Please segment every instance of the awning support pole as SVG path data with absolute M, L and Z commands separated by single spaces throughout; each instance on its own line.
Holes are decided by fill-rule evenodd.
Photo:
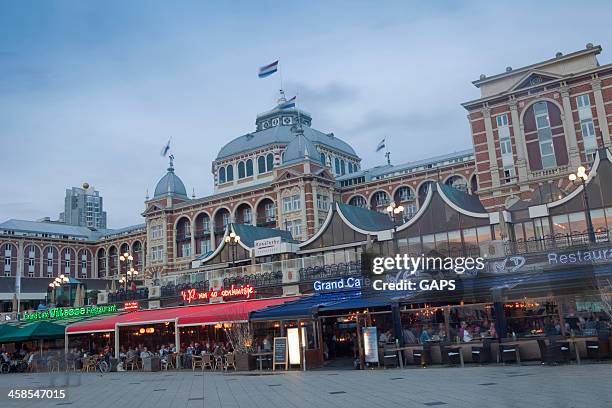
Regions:
M 115 358 L 118 359 L 119 359 L 119 346 L 120 348 L 119 339 L 119 327 L 116 323 L 115 325 L 115 329 L 114 344 Z
M 181 366 L 180 358 L 177 357 L 180 355 L 180 329 L 178 325 L 178 318 L 174 320 L 175 330 L 175 345 L 176 351 L 175 355 L 177 356 L 176 361 L 176 368 L 180 370 Z

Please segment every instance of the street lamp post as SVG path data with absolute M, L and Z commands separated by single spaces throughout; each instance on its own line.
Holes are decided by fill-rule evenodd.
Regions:
M 236 232 L 232 232 L 227 236 L 225 238 L 225 242 L 229 244 L 231 248 L 232 258 L 232 267 L 236 266 L 235 265 L 236 251 L 236 247 L 240 241 L 240 236 L 235 233 Z
M 586 222 L 587 222 L 587 230 L 590 243 L 595 243 L 596 241 L 592 220 L 586 187 L 586 181 L 588 180 L 589 174 L 587 174 L 584 166 L 580 166 L 577 170 L 576 174 L 573 173 L 569 175 L 569 180 L 575 184 L 576 180 L 580 180 L 580 184 L 583 186 L 582 192 Z
M 134 281 L 137 275 L 138 275 L 138 271 L 134 269 L 133 264 L 133 257 L 130 253 L 126 252 L 119 256 L 120 262 L 127 262 L 126 269 L 126 276 L 120 278 L 119 282 L 124 284 L 124 288 L 127 293 L 127 287 L 128 281 Z
M 404 207 L 401 205 L 397 206 L 395 202 L 392 202 L 386 209 L 387 212 L 392 221 L 393 221 L 394 227 L 393 237 L 395 249 L 396 254 L 399 253 L 399 248 L 398 241 L 396 235 L 398 225 L 402 220 L 402 215 L 404 211 Z M 399 216 L 399 222 L 398 219 L 398 214 Z

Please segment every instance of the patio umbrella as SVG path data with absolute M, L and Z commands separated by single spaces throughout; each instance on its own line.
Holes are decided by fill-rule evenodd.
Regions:
M 108 292 L 109 292 L 109 286 L 107 281 L 105 288 L 105 291 Z
M 117 291 L 116 286 L 115 279 L 113 279 L 111 283 L 111 289 L 110 289 L 113 293 Z
M 81 306 L 84 306 L 87 302 L 87 294 L 84 286 L 81 286 Z
M 18 307 L 17 300 L 17 296 L 15 293 L 12 300 L 12 311 L 15 312 L 16 312 Z
M 499 212 L 499 222 L 501 238 L 506 240 L 509 236 L 508 231 L 508 226 L 506 222 L 504 217 L 504 213 L 502 209 L 500 209 Z
M 81 305 L 81 296 L 80 285 L 77 285 L 75 294 L 74 305 L 76 307 L 80 307 Z
M 55 293 L 56 291 L 54 287 L 52 290 L 51 288 L 51 295 L 50 302 L 51 304 L 55 304 L 56 302 L 56 295 Z

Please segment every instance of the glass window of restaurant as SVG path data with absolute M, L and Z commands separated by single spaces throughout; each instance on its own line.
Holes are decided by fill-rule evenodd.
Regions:
M 477 232 L 475 228 L 470 228 L 468 229 L 463 229 L 462 231 L 464 243 L 466 254 L 466 256 L 477 255 L 480 253 L 478 243 Z

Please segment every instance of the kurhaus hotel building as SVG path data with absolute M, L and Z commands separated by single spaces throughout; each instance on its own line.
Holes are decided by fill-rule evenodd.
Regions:
M 600 65 L 597 58 L 602 48 L 588 43 L 584 49 L 491 76 L 482 75 L 473 84 L 482 91 L 479 99 L 464 103 L 473 138 L 473 148 L 404 164 L 363 168 L 355 150 L 341 136 L 316 130 L 307 111 L 280 108 L 285 101 L 282 94 L 277 107 L 257 116 L 254 129 L 223 146 L 212 164 L 215 194 L 205 197 L 190 197 L 173 160 L 145 203 L 144 224 L 117 230 L 97 230 L 54 223 L 12 220 L 0 224 L 0 257 L 3 269 L 0 290 L 4 313 L 12 310 L 16 276 L 20 275 L 22 311 L 51 300 L 50 281 L 61 274 L 71 278 L 67 286 L 82 285 L 92 294 L 91 301 L 148 310 L 133 312 L 128 320 L 120 315 L 68 328 L 68 334 L 108 333 L 118 346 L 137 334 L 123 326 L 167 323 L 156 330 L 179 344 L 204 335 L 215 336 L 212 326 L 227 321 L 250 321 L 258 334 L 283 334 L 290 327 L 305 327 L 306 360 L 316 365 L 332 354 L 351 354 L 338 342 L 350 340 L 350 330 L 363 326 L 378 326 L 379 332 L 390 328 L 402 343 L 411 343 L 407 330 L 417 337 L 425 330 L 456 337 L 464 321 L 497 332 L 499 337 L 541 334 L 551 325 L 564 334 L 585 329 L 580 320 L 605 317 L 601 296 L 607 296 L 601 282 L 609 278 L 612 255 L 609 229 L 612 224 L 612 64 Z M 364 275 L 363 255 L 413 254 L 484 257 L 486 270 L 459 275 L 459 288 L 453 293 L 370 294 Z M 531 358 L 533 350 L 526 346 L 523 357 Z M 387 282 L 398 278 L 397 274 L 388 274 Z M 388 212 L 389 207 L 404 210 Z

